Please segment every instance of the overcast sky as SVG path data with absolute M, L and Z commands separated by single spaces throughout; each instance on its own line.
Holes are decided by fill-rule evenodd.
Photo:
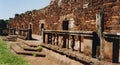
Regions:
M 36 9 L 40 9 L 48 5 L 49 5 L 50 1 L 51 0 L 0 0 L 0 19 L 6 19 L 13 18 L 15 14 L 18 14 L 23 13 L 27 11 L 30 11 Z

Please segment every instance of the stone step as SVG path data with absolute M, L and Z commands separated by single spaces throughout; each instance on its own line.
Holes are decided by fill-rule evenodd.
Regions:
M 25 41 L 21 39 L 18 38 L 17 41 L 23 42 L 25 44 L 31 47 L 37 47 L 41 44 L 40 43 L 39 44 L 37 40 L 37 42 L 32 40 L 33 41 L 28 40 L 30 41 Z
M 18 43 L 16 44 L 25 50 L 32 51 L 38 51 L 38 48 L 36 47 L 31 47 L 23 43 Z
M 18 38 L 20 38 L 24 40 L 28 39 L 27 38 L 26 36 L 18 35 Z
M 31 42 L 24 42 L 25 44 L 31 47 L 38 47 L 40 44 L 39 43 Z
M 15 41 L 17 39 L 15 38 L 10 36 L 9 36 L 2 37 L 2 40 L 7 41 Z
M 33 55 L 43 57 L 47 56 L 43 53 L 41 52 L 28 51 L 26 51 L 20 47 L 16 44 L 12 45 L 12 48 L 14 52 L 18 54 L 29 55 Z

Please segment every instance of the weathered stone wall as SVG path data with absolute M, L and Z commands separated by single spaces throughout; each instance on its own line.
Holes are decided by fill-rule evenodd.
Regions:
M 24 13 L 15 15 L 16 16 L 12 19 L 9 19 L 12 21 L 11 26 L 17 28 L 21 28 L 23 24 L 24 29 L 25 28 L 29 28 L 29 24 L 32 23 L 33 33 L 36 34 L 40 34 L 40 20 L 45 20 L 45 29 L 52 29 L 57 30 L 55 29 L 61 30 L 62 28 L 62 22 L 66 17 L 69 20 L 73 19 L 74 23 L 74 27 L 69 30 L 82 30 L 87 31 L 85 30 L 89 31 L 88 30 L 92 31 L 96 31 L 96 14 L 103 10 L 104 10 L 105 15 L 104 20 L 105 18 L 105 31 L 109 31 L 112 30 L 112 31 L 116 30 L 120 30 L 120 0 L 53 0 L 55 1 L 51 1 L 50 5 L 42 9 L 38 10 L 28 11 Z M 117 26 L 119 27 L 115 27 L 115 25 Z

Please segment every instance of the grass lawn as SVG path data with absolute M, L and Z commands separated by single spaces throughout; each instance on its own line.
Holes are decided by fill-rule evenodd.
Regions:
M 5 41 L 0 40 L 0 65 L 31 65 L 28 63 L 29 62 L 19 56 L 11 52 L 10 53 L 10 48 L 8 48 Z

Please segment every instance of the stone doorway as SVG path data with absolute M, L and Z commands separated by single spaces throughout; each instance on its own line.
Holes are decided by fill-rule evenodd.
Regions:
M 69 21 L 68 20 L 64 20 L 62 23 L 62 29 L 64 30 L 68 30 L 69 26 Z
M 43 31 L 45 27 L 45 20 L 43 18 L 41 21 L 40 19 L 39 25 L 39 29 L 40 35 L 43 35 Z
M 41 29 L 44 28 L 44 23 L 41 23 Z
M 41 31 L 40 29 L 41 32 L 41 35 L 43 35 L 44 27 L 44 23 L 41 23 L 40 26 Z
M 32 24 L 30 22 L 29 27 L 29 29 L 32 29 Z

